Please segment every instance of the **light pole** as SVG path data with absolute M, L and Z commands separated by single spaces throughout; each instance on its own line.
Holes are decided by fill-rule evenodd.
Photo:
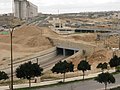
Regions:
M 11 88 L 9 89 L 13 90 L 13 51 L 12 44 L 13 46 L 12 39 L 14 27 L 12 27 L 10 31 L 10 36 L 11 48 Z
M 11 28 L 10 31 L 10 40 L 11 44 L 10 42 L 11 46 L 11 84 L 10 87 L 11 85 L 10 89 L 13 90 L 13 32 L 15 28 L 20 26 L 21 25 L 17 25 L 15 26 L 9 28 Z

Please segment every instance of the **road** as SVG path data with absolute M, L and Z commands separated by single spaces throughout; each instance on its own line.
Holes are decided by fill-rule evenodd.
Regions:
M 59 56 L 59 55 L 54 57 L 50 59 L 47 59 L 43 61 L 41 60 L 41 61 L 38 61 L 40 63 L 40 65 L 44 69 L 45 72 L 46 70 L 50 70 L 55 63 L 57 63 L 58 61 L 63 60 L 68 57 L 67 56 L 66 57 L 65 56 Z M 14 64 L 14 66 L 13 66 L 13 71 L 15 75 L 15 71 L 17 67 L 19 67 L 21 64 L 26 62 L 26 60 L 25 61 L 21 61 L 21 62 Z M 4 69 L 2 69 L 3 71 L 5 71 L 7 74 L 10 75 L 10 67 L 6 66 Z M 36 63 L 36 58 L 33 58 L 34 59 L 28 60 L 28 61 L 32 61 L 33 63 Z M 1 70 L 1 69 L 0 70 Z
M 59 85 L 57 86 L 58 85 L 54 86 L 45 88 L 35 89 L 36 90 L 103 90 L 104 88 L 104 84 L 101 84 L 93 80 L 86 80 L 88 81 L 85 81 L 81 82 L 83 81 L 78 82 L 70 83 L 72 84 Z M 117 83 L 108 85 L 108 88 L 115 87 L 115 86 L 119 86 L 120 84 L 120 74 L 116 75 L 115 74 L 116 81 L 116 82 Z
M 34 89 L 32 90 L 62 90 L 60 89 L 65 90 L 103 90 L 104 88 L 104 84 L 101 84 L 91 79 L 92 80 L 88 80 L 83 82 L 83 81 L 71 83 L 67 84 L 50 86 L 42 88 Z M 31 83 L 32 85 L 32 87 L 38 86 L 42 86 L 47 85 L 55 84 L 63 80 L 64 79 L 61 79 L 57 80 L 47 81 L 35 83 Z M 112 88 L 115 87 L 120 86 L 120 74 L 117 74 L 116 76 L 115 74 L 116 82 L 117 83 L 113 84 L 108 85 L 108 88 Z M 14 85 L 14 89 L 20 88 L 24 88 L 29 87 L 29 84 L 27 83 L 25 84 L 20 84 Z M 68 78 L 67 77 L 65 81 L 67 82 L 72 81 L 78 80 L 82 80 L 83 77 L 81 76 L 78 77 Z M 90 78 L 94 78 L 95 77 L 100 73 L 102 72 L 100 72 L 98 73 L 90 74 L 85 76 L 86 79 Z M 0 90 L 8 90 L 9 88 L 9 86 L 2 86 L 1 85 Z M 110 73 L 114 72 L 114 70 L 109 70 Z

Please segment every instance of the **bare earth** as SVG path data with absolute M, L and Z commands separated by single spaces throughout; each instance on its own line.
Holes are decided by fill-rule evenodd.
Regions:
M 100 46 L 104 44 L 104 41 L 99 41 L 98 40 L 97 45 L 95 40 L 97 35 L 98 34 L 80 34 L 66 35 L 68 36 L 63 35 L 59 35 L 55 33 L 48 28 L 47 27 L 29 26 L 25 26 L 21 28 L 15 30 L 13 36 L 13 49 L 14 59 L 17 58 L 27 57 L 28 56 L 33 54 L 47 49 L 52 47 L 49 40 L 45 37 L 50 37 L 63 39 L 68 40 L 81 42 L 85 42 L 89 44 L 89 43 Z M 92 71 L 90 71 L 90 73 L 97 72 L 96 67 L 98 63 L 103 62 L 108 62 L 112 56 L 113 54 L 112 50 L 105 48 L 107 49 L 102 49 L 100 50 L 96 48 L 95 52 L 89 56 L 87 58 L 92 66 Z M 9 34 L 7 35 L 0 35 L 0 65 L 4 65 L 10 62 L 10 39 Z M 84 56 L 79 55 L 75 57 L 70 59 L 74 64 L 75 66 L 75 71 L 79 62 L 84 59 Z M 111 47 L 118 47 L 118 39 L 115 39 L 118 37 L 110 37 L 110 38 L 106 40 L 109 42 Z M 55 75 L 56 77 L 56 74 Z
M 26 26 L 15 30 L 13 36 L 13 52 L 14 58 L 19 58 L 27 56 L 35 53 L 38 52 L 42 51 L 51 47 L 52 47 L 52 46 L 47 38 L 41 35 L 41 33 L 42 29 L 36 26 Z M 8 60 L 10 57 L 10 39 L 9 34 L 7 35 L 0 35 L 0 52 L 1 50 L 0 55 L 0 63 L 1 65 L 5 63 L 6 62 L 8 62 Z

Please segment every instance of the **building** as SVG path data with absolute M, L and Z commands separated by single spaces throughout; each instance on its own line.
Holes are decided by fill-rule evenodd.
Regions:
M 38 7 L 30 2 L 26 0 L 14 0 L 14 16 L 20 19 L 29 19 L 38 15 Z
M 62 20 L 58 18 L 53 18 L 53 22 L 52 22 L 54 27 L 57 28 L 64 28 L 65 26 L 65 22 Z
M 120 12 L 114 12 L 116 13 L 112 13 L 106 18 L 109 19 L 120 19 Z
M 113 18 L 118 19 L 120 19 L 120 13 L 114 13 L 113 16 Z

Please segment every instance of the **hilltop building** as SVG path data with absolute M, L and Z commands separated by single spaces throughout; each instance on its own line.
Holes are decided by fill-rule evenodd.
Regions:
M 38 15 L 38 7 L 30 2 L 26 0 L 14 0 L 14 16 L 20 19 L 29 19 Z

